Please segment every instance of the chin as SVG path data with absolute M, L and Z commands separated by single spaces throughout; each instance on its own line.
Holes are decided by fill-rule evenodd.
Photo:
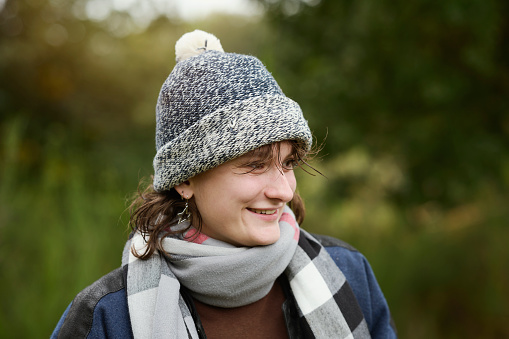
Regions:
M 273 244 L 279 240 L 280 236 L 279 226 L 277 229 L 271 232 L 268 232 L 252 238 L 253 245 L 251 246 L 264 246 Z

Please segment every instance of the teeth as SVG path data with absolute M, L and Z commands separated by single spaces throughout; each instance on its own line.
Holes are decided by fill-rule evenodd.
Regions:
M 259 214 L 270 214 L 268 215 L 276 213 L 277 210 L 259 210 L 251 209 L 251 211 L 252 211 Z

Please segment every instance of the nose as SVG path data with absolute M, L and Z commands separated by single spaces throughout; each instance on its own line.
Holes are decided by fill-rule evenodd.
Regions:
M 287 171 L 274 167 L 269 171 L 267 178 L 267 185 L 265 191 L 265 196 L 271 199 L 276 199 L 284 202 L 288 202 L 292 200 L 296 187 L 296 181 L 295 176 L 293 171 Z

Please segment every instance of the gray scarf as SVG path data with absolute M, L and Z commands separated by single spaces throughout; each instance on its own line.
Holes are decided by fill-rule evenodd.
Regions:
M 310 235 L 298 227 L 292 211 L 287 207 L 279 222 L 281 235 L 279 240 L 272 245 L 253 247 L 238 247 L 201 235 L 189 237 L 193 242 L 178 238 L 164 238 L 162 244 L 166 254 L 155 253 L 147 260 L 139 260 L 132 254 L 131 248 L 143 253 L 146 244 L 142 235 L 136 232 L 124 248 L 122 265 L 128 265 L 127 282 L 127 293 L 129 312 L 134 338 L 199 338 L 190 312 L 180 293 L 180 284 L 184 285 L 197 300 L 210 305 L 228 308 L 238 307 L 252 303 L 267 295 L 277 278 L 284 272 L 287 277 L 298 308 L 301 325 L 311 338 L 370 338 L 366 322 L 350 287 L 343 274 L 323 247 Z

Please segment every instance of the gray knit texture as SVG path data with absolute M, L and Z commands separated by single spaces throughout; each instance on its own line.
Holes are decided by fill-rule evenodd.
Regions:
M 159 191 L 167 190 L 198 174 L 264 145 L 285 140 L 299 140 L 309 149 L 312 143 L 311 132 L 298 104 L 285 96 L 278 84 L 262 63 L 256 58 L 252 56 L 214 51 L 207 51 L 199 55 L 191 57 L 177 64 L 162 86 L 156 108 L 156 145 L 157 153 L 154 159 L 154 190 Z

